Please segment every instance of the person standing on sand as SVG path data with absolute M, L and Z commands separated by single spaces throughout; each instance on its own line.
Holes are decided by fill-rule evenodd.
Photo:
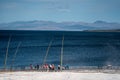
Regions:
M 58 65 L 58 70 L 60 70 L 60 65 Z
M 49 64 L 49 70 L 52 70 L 52 66 L 53 65 Z
M 55 70 L 55 68 L 54 64 L 52 64 L 51 69 L 54 70 Z
M 46 66 L 46 71 L 49 71 L 49 67 L 47 63 Z
M 33 66 L 34 65 L 30 64 L 30 69 L 33 70 Z
M 37 70 L 39 70 L 39 65 L 37 64 L 36 68 L 37 66 Z

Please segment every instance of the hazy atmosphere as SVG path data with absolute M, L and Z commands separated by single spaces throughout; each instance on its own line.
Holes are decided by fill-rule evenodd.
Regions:
M 73 21 L 77 22 L 81 21 L 86 22 L 93 22 L 99 20 L 111 22 L 120 22 L 120 0 L 0 0 L 0 23 L 4 23 L 18 21 L 31 21 L 36 20 L 51 21 L 60 22 L 69 21 Z

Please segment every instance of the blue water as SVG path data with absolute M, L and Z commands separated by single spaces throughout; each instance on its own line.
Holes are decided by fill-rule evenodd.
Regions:
M 46 52 L 48 46 L 51 40 L 53 39 L 52 46 L 51 44 L 50 50 L 47 57 L 46 62 L 46 63 L 50 64 L 54 64 L 56 65 L 60 64 L 60 58 L 62 39 L 63 34 L 65 39 L 64 42 L 64 46 L 63 61 L 63 65 L 65 65 L 67 64 L 71 66 L 104 66 L 109 64 L 111 65 L 120 66 L 120 33 L 118 32 L 82 32 L 58 31 L 5 31 L 1 30 L 0 33 L 0 67 L 4 67 L 4 63 L 6 51 L 7 46 L 10 35 L 11 35 L 11 39 L 9 48 L 8 55 L 7 65 L 8 67 L 11 66 L 13 57 L 14 55 L 18 44 L 21 42 L 21 44 L 19 48 L 14 62 L 14 66 L 27 66 L 30 64 L 34 64 L 32 65 L 39 64 L 43 64 L 43 62 Z

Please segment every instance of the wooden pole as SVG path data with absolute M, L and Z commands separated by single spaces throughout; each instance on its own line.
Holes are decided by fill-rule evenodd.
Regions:
M 51 40 L 48 46 L 45 57 L 44 56 L 43 66 L 46 62 L 47 56 L 49 52 L 49 50 L 51 46 L 53 40 Z
M 9 45 L 10 45 L 11 35 L 10 36 L 8 42 L 6 53 L 5 57 L 4 68 L 6 70 L 7 59 L 8 55 Z
M 11 70 L 12 70 L 14 63 L 18 50 L 21 44 L 21 42 L 19 42 L 19 43 L 16 50 L 14 54 L 14 56 L 12 60 Z
M 61 64 L 60 69 L 62 72 L 63 60 L 63 49 L 64 41 L 64 37 L 63 35 L 62 42 L 61 53 L 61 60 L 60 63 L 61 61 L 60 66 Z

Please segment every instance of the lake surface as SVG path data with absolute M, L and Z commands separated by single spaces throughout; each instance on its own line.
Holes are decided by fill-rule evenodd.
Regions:
M 0 67 L 2 68 L 4 65 L 5 56 L 9 38 L 11 35 L 11 38 L 8 52 L 7 67 L 10 67 L 12 63 L 13 59 L 15 59 L 14 62 L 14 66 L 28 66 L 31 64 L 35 65 L 38 64 L 43 64 L 44 58 L 46 54 L 47 49 L 50 42 L 52 39 L 52 43 L 50 47 L 49 52 L 46 59 L 46 63 L 50 64 L 54 64 L 56 65 L 60 64 L 60 59 L 62 43 L 62 38 L 64 34 L 64 42 L 63 61 L 63 65 L 65 65 L 67 64 L 71 66 L 102 66 L 109 65 L 120 66 L 120 32 L 88 32 L 62 31 L 11 31 L 1 30 L 0 33 Z M 18 45 L 21 42 L 20 46 L 15 57 L 14 56 L 16 50 Z

